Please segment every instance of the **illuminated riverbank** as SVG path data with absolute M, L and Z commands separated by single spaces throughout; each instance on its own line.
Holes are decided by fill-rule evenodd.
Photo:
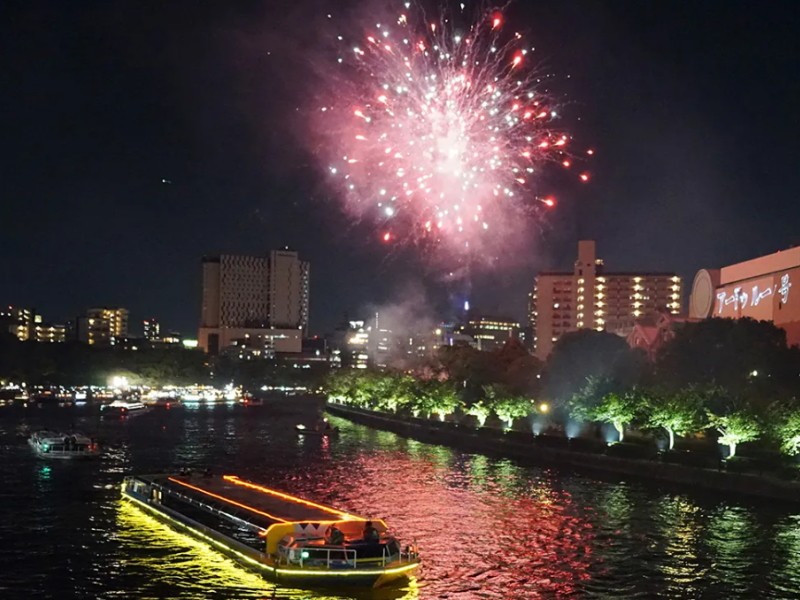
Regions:
M 545 463 L 643 478 L 727 493 L 742 494 L 794 502 L 800 502 L 800 484 L 766 477 L 664 463 L 656 460 L 639 460 L 568 450 L 542 447 L 529 443 L 514 441 L 505 430 L 483 428 L 480 432 L 475 429 L 440 421 L 423 419 L 410 419 L 329 403 L 326 409 L 331 413 L 360 424 L 388 431 L 425 442 L 450 446 L 462 450 L 514 457 Z

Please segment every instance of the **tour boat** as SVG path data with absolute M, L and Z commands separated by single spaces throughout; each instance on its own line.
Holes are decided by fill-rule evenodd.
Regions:
M 74 458 L 91 458 L 99 455 L 97 444 L 92 439 L 81 433 L 66 433 L 45 430 L 32 433 L 28 442 L 38 455 L 47 458 L 69 459 Z
M 151 411 L 153 407 L 149 407 L 142 403 L 137 401 L 130 401 L 117 399 L 109 404 L 101 406 L 101 410 L 106 414 L 117 414 L 129 417 L 137 416 Z
M 312 588 L 336 586 L 358 586 L 377 587 L 413 575 L 420 563 L 416 549 L 410 546 L 402 549 L 400 543 L 388 530 L 385 522 L 379 519 L 371 520 L 321 504 L 300 498 L 229 475 L 221 476 L 183 474 L 135 476 L 126 477 L 122 486 L 123 496 L 145 511 L 180 531 L 190 534 L 267 579 L 291 587 Z

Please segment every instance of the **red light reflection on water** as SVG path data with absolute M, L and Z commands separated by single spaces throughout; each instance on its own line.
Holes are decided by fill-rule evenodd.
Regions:
M 581 516 L 568 493 L 553 488 L 548 480 L 517 477 L 518 468 L 508 461 L 493 461 L 482 456 L 464 456 L 444 449 L 428 446 L 420 453 L 375 452 L 362 454 L 346 464 L 339 464 L 291 484 L 306 488 L 292 490 L 299 494 L 305 493 L 361 515 L 385 519 L 403 543 L 417 543 L 424 561 L 421 597 L 438 597 L 442 594 L 457 593 L 459 599 L 566 597 L 582 591 L 578 583 L 589 578 L 593 527 Z

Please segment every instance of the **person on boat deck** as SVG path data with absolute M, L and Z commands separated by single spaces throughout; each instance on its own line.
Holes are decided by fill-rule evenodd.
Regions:
M 369 542 L 379 542 L 379 534 L 377 530 L 373 526 L 371 521 L 366 521 L 363 533 L 363 537 L 364 541 Z
M 331 524 L 326 533 L 329 539 L 331 544 L 336 545 L 340 545 L 344 544 L 345 538 L 343 532 L 337 528 L 335 524 Z

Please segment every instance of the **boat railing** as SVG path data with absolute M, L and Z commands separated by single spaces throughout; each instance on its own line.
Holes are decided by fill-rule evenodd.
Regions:
M 304 567 L 308 566 L 319 567 L 323 566 L 330 569 L 331 566 L 357 568 L 359 563 L 357 549 L 339 547 L 329 548 L 325 547 L 321 548 L 304 547 L 300 549 L 299 560 L 299 566 Z M 402 564 L 412 563 L 419 559 L 415 549 L 408 547 L 405 552 L 390 552 L 385 544 L 380 558 L 380 564 L 382 568 L 396 561 Z M 279 557 L 277 561 L 281 564 L 284 560 L 291 565 L 289 557 Z M 377 559 L 366 559 L 374 562 Z
M 333 566 L 346 566 L 352 568 L 357 568 L 357 552 L 355 549 L 339 548 L 306 548 L 301 549 L 300 556 L 300 568 L 304 567 L 308 563 L 309 566 L 321 566 L 322 560 L 320 556 L 324 553 L 324 566 L 329 569 Z

